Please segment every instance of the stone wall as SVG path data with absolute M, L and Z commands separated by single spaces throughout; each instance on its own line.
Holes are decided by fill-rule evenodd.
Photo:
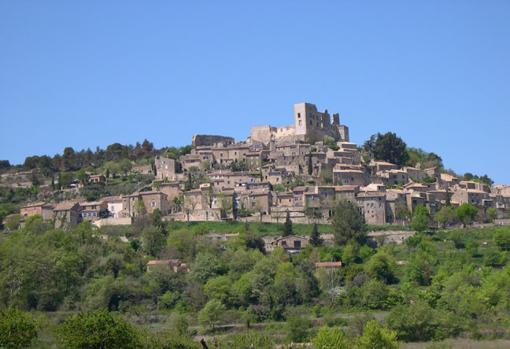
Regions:
M 194 135 L 192 138 L 192 145 L 196 147 L 201 146 L 212 146 L 216 144 L 221 144 L 225 145 L 234 144 L 235 142 L 234 138 L 225 136 L 213 135 Z

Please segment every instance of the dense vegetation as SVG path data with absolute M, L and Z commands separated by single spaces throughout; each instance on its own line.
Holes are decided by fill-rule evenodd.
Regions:
M 372 348 L 371 341 L 386 342 L 381 348 L 395 348 L 397 341 L 428 341 L 460 336 L 479 338 L 509 337 L 510 285 L 510 228 L 465 229 L 419 233 L 401 245 L 390 245 L 374 248 L 366 242 L 364 225 L 348 207 L 338 209 L 331 229 L 338 244 L 325 247 L 320 239 L 297 255 L 290 255 L 279 249 L 270 254 L 264 253 L 260 236 L 290 229 L 305 234 L 321 230 L 325 226 L 222 223 L 187 224 L 162 222 L 158 214 L 141 219 L 130 227 L 96 229 L 84 222 L 70 231 L 55 230 L 37 217 L 27 219 L 23 228 L 3 237 L 0 247 L 0 300 L 6 311 L 0 314 L 0 344 L 3 332 L 12 322 L 23 324 L 15 328 L 26 328 L 19 340 L 32 341 L 38 347 L 58 343 L 67 348 L 100 348 L 93 343 L 85 343 L 86 331 L 103 331 L 100 337 L 113 341 L 108 347 L 193 348 L 198 346 L 188 339 L 195 333 L 218 336 L 209 344 L 214 348 L 241 347 L 254 343 L 263 348 L 279 343 L 312 341 L 319 348 L 353 347 Z M 146 261 L 155 258 L 179 258 L 190 266 L 190 273 L 175 273 L 165 268 L 146 269 Z M 211 231 L 238 231 L 239 236 L 228 241 L 211 243 L 204 234 Z M 336 270 L 315 269 L 314 262 L 342 260 L 343 268 Z M 169 338 L 180 343 L 168 346 Z M 126 236 L 130 242 L 122 242 L 120 236 Z

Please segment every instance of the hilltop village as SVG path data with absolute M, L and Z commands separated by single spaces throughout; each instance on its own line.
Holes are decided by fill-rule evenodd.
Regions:
M 359 146 L 350 142 L 348 127 L 341 123 L 339 114 L 319 111 L 313 103 L 294 104 L 293 125 L 284 127 L 258 126 L 252 128 L 250 136 L 245 141 L 237 141 L 230 137 L 213 135 L 195 135 L 192 139 L 192 147 L 184 154 L 170 155 L 162 151 L 145 164 L 129 161 L 123 170 L 117 170 L 125 175 L 134 174 L 144 178 L 131 193 L 96 197 L 91 201 L 83 195 L 84 189 L 91 186 L 100 187 L 116 181 L 117 173 L 104 167 L 88 170 L 66 180 L 62 177 L 46 179 L 46 187 L 58 190 L 37 193 L 37 200 L 20 205 L 19 214 L 20 223 L 29 216 L 38 215 L 60 227 L 72 227 L 82 221 L 89 221 L 98 226 L 130 224 L 137 216 L 159 210 L 165 221 L 207 221 L 236 220 L 281 223 L 288 217 L 295 223 L 330 223 L 335 204 L 340 200 L 346 200 L 356 204 L 369 225 L 407 224 L 418 206 L 423 205 L 428 210 L 431 224 L 435 224 L 432 218 L 443 206 L 457 207 L 467 202 L 478 209 L 476 220 L 483 222 L 489 219 L 505 218 L 510 208 L 510 186 L 495 186 L 483 181 L 461 178 L 438 166 L 426 167 L 427 163 L 418 163 L 413 167 L 379 160 L 368 154 Z M 8 172 L 2 174 L 2 185 L 28 187 L 38 169 L 28 171 Z

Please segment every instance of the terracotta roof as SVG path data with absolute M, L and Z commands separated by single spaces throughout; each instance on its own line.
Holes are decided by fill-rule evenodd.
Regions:
M 355 191 L 359 189 L 359 186 L 353 185 L 343 185 L 341 186 L 335 186 L 335 191 L 339 192 L 344 191 Z
M 69 201 L 65 201 L 67 202 L 62 202 L 57 204 L 54 209 L 56 211 L 63 211 L 72 209 L 77 203 L 78 202 Z
M 340 261 L 336 262 L 319 262 L 315 263 L 315 266 L 319 268 L 321 267 L 324 268 L 324 267 L 326 268 L 331 267 L 335 268 L 339 268 L 342 266 L 342 262 Z

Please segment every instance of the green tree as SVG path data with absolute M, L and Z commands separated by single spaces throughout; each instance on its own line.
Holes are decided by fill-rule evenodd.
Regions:
M 153 226 L 148 226 L 143 229 L 142 235 L 143 247 L 146 252 L 150 255 L 156 257 L 166 245 L 166 236 L 160 228 Z
M 232 285 L 232 281 L 229 277 L 225 276 L 217 276 L 217 277 L 209 279 L 204 286 L 204 292 L 206 296 L 210 299 L 215 299 L 219 300 L 226 305 L 229 302 L 231 285 Z
M 305 342 L 308 338 L 309 333 L 308 332 L 312 325 L 311 321 L 309 319 L 299 316 L 292 316 L 287 321 L 287 337 L 289 341 L 294 342 L 300 343 Z
M 419 250 L 412 255 L 408 263 L 406 270 L 408 280 L 417 284 L 421 286 L 426 286 L 430 285 L 436 268 L 437 260 L 432 254 L 426 251 Z
M 364 218 L 359 209 L 350 202 L 346 201 L 341 201 L 337 203 L 334 211 L 333 220 L 334 233 L 336 244 L 343 245 L 349 242 L 354 241 L 361 243 L 365 241 L 366 237 L 366 226 Z
M 500 228 L 494 232 L 493 237 L 494 242 L 501 250 L 506 251 L 510 251 L 510 230 L 507 228 Z
M 389 132 L 384 134 L 379 133 L 373 136 L 364 144 L 364 148 L 374 159 L 386 161 L 401 166 L 405 165 L 409 158 L 406 143 L 394 133 Z
M 455 211 L 452 207 L 448 206 L 444 206 L 435 214 L 434 219 L 438 224 L 440 226 L 444 228 L 445 227 L 453 223 L 454 223 L 456 217 L 455 212 Z
M 137 330 L 120 317 L 113 314 L 105 310 L 99 310 L 91 312 L 73 315 L 64 321 L 58 328 L 58 336 L 63 346 L 69 349 L 98 348 L 115 348 L 120 349 L 141 348 L 141 342 L 140 336 Z
M 215 326 L 219 324 L 226 309 L 224 305 L 218 300 L 214 299 L 210 300 L 198 314 L 198 319 L 201 325 L 214 331 Z
M 393 283 L 396 280 L 394 272 L 396 268 L 396 263 L 393 257 L 386 253 L 381 251 L 372 256 L 366 264 L 365 269 L 368 274 L 372 277 L 377 279 L 387 284 Z
M 7 348 L 12 349 L 29 347 L 37 336 L 38 325 L 30 313 L 25 313 L 13 308 L 0 311 L 0 348 Z
M 469 203 L 463 203 L 463 204 L 459 206 L 456 210 L 456 216 L 459 221 L 463 223 L 464 226 L 471 224 L 474 221 L 476 216 L 478 212 L 478 209 L 473 205 Z
M 396 349 L 399 347 L 397 339 L 397 333 L 386 328 L 381 325 L 375 320 L 367 321 L 363 331 L 363 335 L 358 339 L 357 348 L 360 349 Z
M 314 224 L 312 230 L 310 238 L 310 242 L 312 246 L 317 247 L 322 245 L 323 243 L 323 241 L 320 235 L 317 224 Z
M 286 215 L 286 219 L 285 222 L 283 226 L 283 236 L 289 236 L 293 234 L 293 230 L 292 221 L 290 217 L 290 213 L 287 209 Z
M 416 207 L 414 215 L 411 223 L 411 227 L 415 230 L 421 232 L 422 232 L 428 229 L 429 223 L 429 213 L 427 209 L 424 205 L 421 204 Z
M 353 347 L 351 342 L 344 332 L 340 328 L 336 327 L 332 327 L 322 326 L 312 340 L 313 347 L 316 349 L 349 349 Z
M 493 207 L 489 207 L 486 212 L 487 218 L 492 224 L 497 217 L 497 209 Z

